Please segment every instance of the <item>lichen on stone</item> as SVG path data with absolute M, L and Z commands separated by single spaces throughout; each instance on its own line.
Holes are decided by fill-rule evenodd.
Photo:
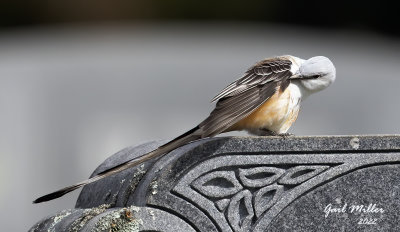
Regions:
M 134 206 L 129 207 L 115 210 L 100 218 L 96 223 L 94 227 L 90 232 L 114 231 L 127 232 L 135 232 L 139 231 L 140 225 L 144 224 L 141 219 L 135 218 L 134 212 L 138 212 L 140 209 Z
M 124 199 L 123 204 L 126 205 L 127 205 L 127 203 L 131 194 L 135 191 L 136 187 L 140 181 L 146 173 L 146 171 L 144 168 L 144 164 L 143 164 L 139 167 L 138 167 L 136 171 L 130 179 L 129 182 L 129 186 L 126 192 L 124 193 L 123 198 Z
M 151 193 L 153 195 L 154 195 L 158 193 L 158 182 L 155 180 L 154 180 L 150 183 Z
M 135 189 L 138 183 L 142 178 L 146 172 L 144 169 L 144 164 L 142 164 L 133 175 L 130 181 L 130 190 L 132 193 Z
M 153 222 L 156 218 L 155 217 L 155 214 L 153 210 L 150 210 L 149 213 L 152 218 Z
M 88 209 L 85 209 L 81 217 L 80 217 L 72 223 L 69 230 L 67 231 L 72 232 L 76 232 L 83 228 L 91 219 L 100 214 L 106 211 L 110 206 L 109 204 L 102 204 L 100 206 Z
M 57 224 L 59 222 L 64 218 L 71 214 L 73 210 L 69 209 L 68 210 L 64 210 L 58 213 L 54 216 L 51 218 L 52 222 L 50 226 L 49 226 L 47 231 L 50 232 L 55 232 L 55 230 L 54 228 Z M 36 227 L 40 226 L 40 224 L 39 223 Z M 31 230 L 34 231 L 36 231 L 36 229 Z

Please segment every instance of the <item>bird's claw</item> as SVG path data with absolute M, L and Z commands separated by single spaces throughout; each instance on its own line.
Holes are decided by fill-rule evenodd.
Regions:
M 294 136 L 294 134 L 290 133 L 281 133 L 276 135 L 280 136 L 282 138 L 286 139 L 286 138 Z
M 262 128 L 260 129 L 259 130 L 259 135 L 264 136 L 278 136 L 282 138 L 286 138 L 292 136 L 294 136 L 294 134 L 288 133 L 278 133 L 274 131 L 268 129 Z

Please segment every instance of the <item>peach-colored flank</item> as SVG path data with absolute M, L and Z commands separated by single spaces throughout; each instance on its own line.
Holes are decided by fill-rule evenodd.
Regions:
M 299 109 L 298 104 L 295 108 L 291 103 L 290 88 L 287 88 L 284 92 L 278 91 L 272 96 L 263 104 L 248 116 L 240 121 L 230 128 L 232 130 L 241 130 L 256 131 L 262 128 L 278 133 L 285 133 L 296 120 L 298 115 Z

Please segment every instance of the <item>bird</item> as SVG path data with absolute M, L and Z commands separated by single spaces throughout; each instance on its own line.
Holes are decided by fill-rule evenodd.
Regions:
M 221 133 L 233 131 L 246 131 L 251 134 L 261 136 L 290 136 L 287 132 L 291 126 L 296 121 L 300 108 L 301 102 L 312 94 L 325 89 L 336 80 L 336 68 L 328 57 L 321 56 L 312 57 L 306 60 L 290 55 L 284 55 L 264 59 L 254 64 L 238 79 L 230 84 L 214 97 L 211 102 L 216 102 L 215 107 L 207 118 L 192 129 L 155 149 L 141 156 L 122 163 L 100 173 L 86 180 L 37 198 L 33 203 L 40 203 L 58 198 L 74 190 L 142 163 L 149 160 L 158 158 L 181 146 L 199 139 L 216 136 Z

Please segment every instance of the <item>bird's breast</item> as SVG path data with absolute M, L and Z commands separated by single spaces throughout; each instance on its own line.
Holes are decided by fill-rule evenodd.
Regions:
M 295 121 L 298 115 L 301 96 L 300 91 L 296 85 L 291 84 L 283 91 L 278 91 L 272 96 L 264 103 L 258 108 L 248 116 L 235 124 L 234 128 L 238 130 L 246 130 L 250 132 L 255 131 L 262 128 L 278 133 L 285 133 Z

